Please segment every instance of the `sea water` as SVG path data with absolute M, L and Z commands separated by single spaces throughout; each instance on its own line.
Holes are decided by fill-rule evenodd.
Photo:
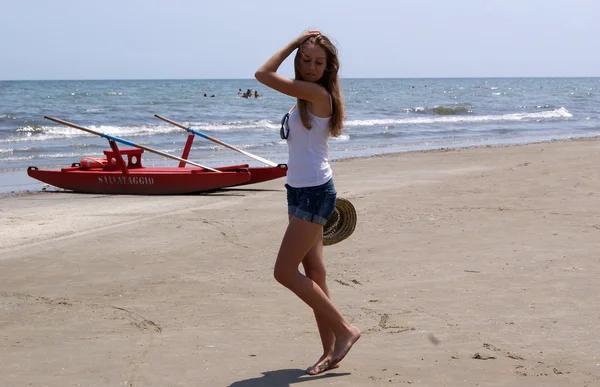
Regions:
M 155 118 L 154 113 L 184 124 L 237 147 L 278 163 L 287 163 L 287 144 L 279 138 L 280 119 L 296 101 L 292 98 L 268 89 L 254 80 L 93 80 L 71 81 L 0 81 L 0 193 L 41 190 L 44 184 L 27 176 L 28 165 L 51 170 L 67 167 L 85 157 L 103 157 L 103 150 L 110 148 L 106 139 L 44 119 L 44 115 L 54 117 L 181 157 L 188 133 L 183 130 Z M 347 114 L 342 136 L 330 140 L 330 159 L 335 160 L 395 152 L 471 146 L 523 143 L 600 135 L 600 78 L 467 78 L 463 79 L 341 79 Z M 197 136 L 188 159 L 212 167 L 243 163 L 260 166 L 260 162 Z M 178 162 L 145 151 L 142 161 L 145 166 L 176 166 Z M 252 90 L 252 98 L 243 98 L 240 91 Z

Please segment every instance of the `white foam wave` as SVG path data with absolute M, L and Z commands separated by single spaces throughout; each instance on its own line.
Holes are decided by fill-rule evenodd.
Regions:
M 429 113 L 437 115 L 454 115 L 472 113 L 472 104 L 459 103 L 461 104 L 449 105 L 438 105 L 431 107 L 423 107 L 421 106 L 412 108 L 408 108 L 402 109 L 403 111 L 423 114 L 424 113 Z
M 13 153 L 13 148 L 3 148 L 5 149 L 0 149 L 0 154 L 3 153 Z
M 41 154 L 37 155 L 38 158 L 51 159 L 57 158 L 78 157 L 89 156 L 88 154 L 80 153 L 76 153 L 71 152 L 67 153 L 61 153 Z
M 65 126 L 28 126 L 17 129 L 17 131 L 25 136 L 14 137 L 0 140 L 0 143 L 12 143 L 34 141 L 39 141 L 61 139 L 67 139 L 85 137 L 97 137 L 97 136 L 77 129 Z M 181 132 L 182 130 L 172 126 L 163 125 L 159 126 L 150 125 L 128 126 L 88 126 L 86 127 L 101 133 L 117 137 L 131 137 L 148 136 Z
M 337 137 L 333 137 L 332 136 L 331 141 L 340 142 L 345 142 L 350 141 L 350 136 L 347 134 L 341 134 L 341 135 Z
M 562 107 L 561 108 L 549 111 L 530 113 L 516 113 L 497 115 L 467 116 L 453 116 L 431 117 L 421 117 L 394 119 L 353 120 L 344 122 L 346 127 L 369 126 L 389 126 L 394 125 L 417 124 L 455 123 L 473 123 L 499 121 L 543 120 L 562 118 L 569 118 L 574 117 L 566 108 Z
M 200 131 L 204 130 L 219 131 L 241 130 L 248 129 L 258 130 L 263 129 L 268 130 L 279 129 L 280 124 L 266 119 L 261 120 L 245 121 L 236 121 L 220 123 L 216 122 L 196 122 L 188 124 L 191 128 Z
M 34 158 L 34 156 L 17 156 L 19 157 L 14 157 L 0 158 L 0 162 L 8 162 L 21 161 L 30 160 Z
M 531 120 L 536 120 L 540 121 L 556 119 L 567 119 L 574 116 L 566 109 L 562 107 L 557 109 L 530 113 L 518 113 L 495 115 L 451 115 L 381 119 L 349 120 L 345 122 L 345 127 L 384 126 L 419 124 L 457 123 L 474 123 Z M 16 130 L 20 135 L 0 140 L 0 144 L 10 144 L 24 142 L 36 142 L 50 140 L 60 140 L 76 138 L 95 138 L 95 135 L 73 128 L 65 126 L 26 126 Z M 162 125 L 149 124 L 149 125 L 114 126 L 110 125 L 88 126 L 87 127 L 104 134 L 127 139 L 135 137 L 148 137 L 172 134 L 184 134 L 184 130 L 168 124 Z M 221 122 L 194 122 L 190 124 L 184 123 L 199 131 L 226 132 L 236 131 L 273 132 L 279 129 L 280 123 L 265 119 L 260 120 Z M 336 141 L 349 141 L 343 136 Z M 251 148 L 257 145 L 246 145 Z
M 26 126 L 15 130 L 22 135 L 20 136 L 0 140 L 0 143 L 12 143 L 34 141 L 77 138 L 84 137 L 95 137 L 95 135 L 73 128 L 65 126 Z M 122 137 L 127 138 L 134 137 L 153 136 L 165 134 L 180 133 L 184 133 L 183 130 L 174 126 L 165 124 L 166 125 L 150 125 L 116 126 L 105 125 L 95 126 L 85 126 L 99 132 L 117 137 Z M 279 124 L 276 124 L 272 121 L 264 119 L 260 120 L 224 122 L 214 122 L 182 123 L 199 131 L 205 131 L 226 132 L 234 130 L 271 131 L 279 128 Z
M 33 146 L 27 146 L 23 147 L 14 148 L 12 153 L 38 153 L 43 150 L 43 147 Z
M 516 108 L 523 109 L 533 108 L 540 109 L 557 109 L 558 107 L 554 105 L 548 104 L 544 104 L 546 105 L 533 105 L 529 106 L 527 105 L 523 105 L 515 106 Z
M 24 156 L 20 156 L 0 158 L 0 162 L 5 162 L 22 161 L 36 159 L 46 159 L 69 158 L 79 158 L 89 156 L 91 155 L 89 153 L 75 152 L 69 152 L 67 153 L 53 153 L 32 155 Z M 103 156 L 102 152 L 98 152 L 98 157 Z

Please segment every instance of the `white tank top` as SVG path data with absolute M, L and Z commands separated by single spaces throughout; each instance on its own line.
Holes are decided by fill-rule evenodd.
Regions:
M 299 111 L 296 107 L 290 114 L 288 122 L 289 128 L 289 136 L 287 140 L 289 152 L 287 179 L 287 184 L 295 188 L 301 188 L 321 185 L 332 179 L 332 170 L 328 162 L 328 153 L 329 125 L 330 117 L 326 118 L 318 117 L 307 111 L 310 120 L 312 128 L 309 130 L 305 128 L 301 120 Z

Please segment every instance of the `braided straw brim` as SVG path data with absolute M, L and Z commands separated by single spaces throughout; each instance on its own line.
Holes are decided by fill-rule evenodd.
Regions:
M 356 226 L 357 220 L 356 210 L 350 201 L 346 199 L 337 197 L 336 204 L 333 215 L 327 221 L 323 228 L 323 245 L 326 246 L 332 245 L 338 243 L 347 238 L 353 233 Z

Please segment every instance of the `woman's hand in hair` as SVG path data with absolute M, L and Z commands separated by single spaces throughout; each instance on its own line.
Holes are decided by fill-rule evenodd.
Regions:
M 299 36 L 295 41 L 297 47 L 299 47 L 307 40 L 312 37 L 314 37 L 322 34 L 319 30 L 308 30 Z
M 255 73 L 255 78 L 263 84 L 275 90 L 287 95 L 303 100 L 329 107 L 330 105 L 330 94 L 326 88 L 314 81 L 310 81 L 291 79 L 278 74 L 277 71 L 283 61 L 294 51 L 300 47 L 308 39 L 321 35 L 320 30 L 308 30 L 295 39 L 291 41 L 282 49 L 277 52 L 258 69 Z

